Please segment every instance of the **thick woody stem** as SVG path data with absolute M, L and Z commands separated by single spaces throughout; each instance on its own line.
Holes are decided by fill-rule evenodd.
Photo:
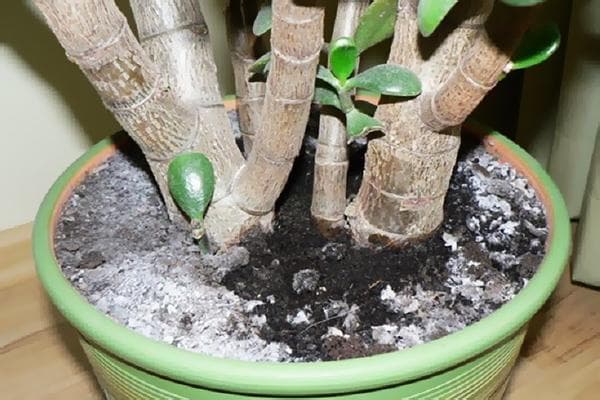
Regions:
M 217 177 L 213 202 L 218 202 L 229 193 L 232 180 L 243 164 L 243 158 L 235 143 L 230 123 L 225 111 L 217 79 L 217 69 L 214 61 L 207 27 L 197 1 L 191 0 L 130 0 L 138 30 L 139 38 L 143 48 L 154 61 L 165 77 L 169 88 L 180 103 L 191 110 L 192 120 L 198 120 L 196 138 L 187 149 L 203 153 L 211 160 Z
M 423 124 L 419 116 L 420 99 L 381 104 L 375 116 L 384 124 L 385 137 L 369 142 L 363 181 L 356 200 L 347 210 L 354 237 L 362 245 L 381 244 L 398 246 L 406 242 L 426 236 L 436 229 L 442 221 L 444 199 L 460 142 L 460 127 L 454 127 L 441 131 L 436 131 Z M 430 38 L 424 38 L 419 35 L 416 16 L 416 1 L 400 1 L 389 63 L 404 65 L 418 74 L 422 81 L 424 96 L 436 91 L 448 78 L 481 30 L 493 4 L 491 0 L 466 0 L 459 2 L 437 33 Z
M 447 81 L 436 91 L 423 96 L 421 103 L 421 117 L 423 122 L 433 130 L 439 131 L 449 127 L 461 124 L 470 114 L 486 95 L 497 83 L 502 75 L 504 69 L 526 30 L 529 26 L 534 15 L 537 7 L 513 8 L 509 10 L 505 7 L 499 6 L 490 20 L 487 29 L 478 36 L 467 53 Z
M 315 77 L 322 41 L 324 11 L 321 7 L 299 6 L 292 0 L 273 0 L 273 19 L 271 40 L 272 56 L 272 63 L 267 82 L 260 130 L 246 164 L 235 181 L 233 193 L 235 203 L 248 213 L 259 216 L 271 214 L 277 199 L 282 191 L 294 161 L 301 147 L 313 95 Z
M 344 229 L 345 223 L 344 213 L 346 206 L 346 194 L 348 163 L 347 152 L 347 140 L 346 129 L 342 120 L 336 115 L 322 112 L 320 116 L 318 141 L 316 150 L 313 189 L 311 209 L 312 217 L 321 233 L 326 236 L 333 236 Z M 348 37 L 354 34 L 360 16 L 369 4 L 369 0 L 340 0 L 338 4 L 331 42 L 340 37 Z
M 259 81 L 250 81 L 251 73 L 247 70 L 256 60 L 254 47 L 257 38 L 252 31 L 252 21 L 256 14 L 255 10 L 249 10 L 248 0 L 231 0 L 228 10 L 228 34 L 235 82 L 240 130 L 242 134 L 245 154 L 249 154 L 252 148 L 254 137 L 259 128 L 259 124 L 265 93 L 265 82 Z
M 135 38 L 123 15 L 112 0 L 36 0 L 36 4 L 43 14 L 48 24 L 66 51 L 68 58 L 78 65 L 98 92 L 104 104 L 114 115 L 117 120 L 139 145 L 150 163 L 172 218 L 180 215 L 170 197 L 166 183 L 164 164 L 177 154 L 189 148 L 197 139 L 197 119 L 176 100 L 166 81 L 155 64 L 147 55 Z

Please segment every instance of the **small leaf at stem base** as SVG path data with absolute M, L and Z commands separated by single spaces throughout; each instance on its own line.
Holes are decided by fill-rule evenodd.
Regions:
M 341 109 L 341 107 L 338 95 L 336 91 L 327 87 L 322 87 L 316 86 L 314 94 L 314 101 L 318 103 L 323 106 L 332 106 L 336 108 Z
M 319 65 L 318 68 L 316 77 L 320 80 L 325 82 L 330 85 L 336 90 L 340 90 L 341 87 L 339 82 L 337 78 L 334 76 L 330 70 L 323 66 Z
M 214 170 L 211 163 L 206 156 L 200 153 L 191 153 L 183 153 L 177 156 L 170 162 L 167 174 L 169 190 L 173 198 L 182 211 L 193 221 L 202 221 L 206 210 L 212 198 L 214 192 L 215 180 Z
M 267 74 L 270 68 L 271 56 L 271 52 L 267 52 L 257 59 L 248 69 L 249 72 L 257 74 Z
M 376 119 L 353 108 L 353 109 L 346 114 L 346 118 L 347 132 L 348 136 L 352 139 L 365 135 L 373 131 L 380 130 L 382 127 L 381 123 Z

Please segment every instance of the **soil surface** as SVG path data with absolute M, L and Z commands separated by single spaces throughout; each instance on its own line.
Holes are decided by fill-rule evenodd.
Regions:
M 247 360 L 296 361 L 338 360 L 406 348 L 447 335 L 485 317 L 513 297 L 528 282 L 542 258 L 547 234 L 544 209 L 525 179 L 509 166 L 499 162 L 476 143 L 463 144 L 446 200 L 446 220 L 431 238 L 400 250 L 380 249 L 375 251 L 358 248 L 346 236 L 330 242 L 319 235 L 310 223 L 313 141 L 309 137 L 278 207 L 277 219 L 273 235 L 254 235 L 224 254 L 202 256 L 188 233 L 170 224 L 156 188 L 139 150 L 131 142 L 87 176 L 67 201 L 57 227 L 55 249 L 66 276 L 91 303 L 117 321 L 145 335 L 190 350 L 223 357 Z M 359 186 L 363 147 L 354 145 L 349 191 L 354 193 Z

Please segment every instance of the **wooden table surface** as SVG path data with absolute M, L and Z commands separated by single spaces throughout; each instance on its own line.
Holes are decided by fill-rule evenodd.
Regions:
M 28 224 L 0 233 L 0 400 L 37 400 L 46 399 L 79 400 L 102 399 L 101 394 L 77 341 L 76 334 L 58 314 L 48 300 L 36 278 L 31 253 L 30 235 L 31 225 Z M 566 273 L 555 294 L 533 321 L 527 339 L 505 398 L 509 400 L 600 399 L 600 291 L 572 285 Z

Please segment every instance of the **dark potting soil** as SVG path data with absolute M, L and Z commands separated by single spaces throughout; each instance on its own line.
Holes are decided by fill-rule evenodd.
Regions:
M 507 164 L 501 163 L 474 142 L 463 144 L 446 200 L 445 221 L 438 231 L 428 239 L 400 250 L 382 249 L 376 251 L 357 248 L 346 236 L 330 242 L 319 235 L 311 224 L 309 207 L 312 184 L 313 141 L 309 138 L 279 204 L 273 235 L 254 235 L 224 254 L 202 256 L 188 233 L 170 224 L 156 188 L 138 149 L 130 143 L 87 176 L 66 202 L 57 226 L 55 251 L 66 276 L 91 303 L 117 321 L 145 335 L 187 349 L 213 355 L 246 360 L 297 361 L 330 360 L 357 357 L 406 348 L 447 335 L 483 318 L 513 297 L 530 279 L 542 259 L 547 236 L 544 209 L 525 179 Z M 353 146 L 349 190 L 355 193 L 360 181 L 362 147 Z

